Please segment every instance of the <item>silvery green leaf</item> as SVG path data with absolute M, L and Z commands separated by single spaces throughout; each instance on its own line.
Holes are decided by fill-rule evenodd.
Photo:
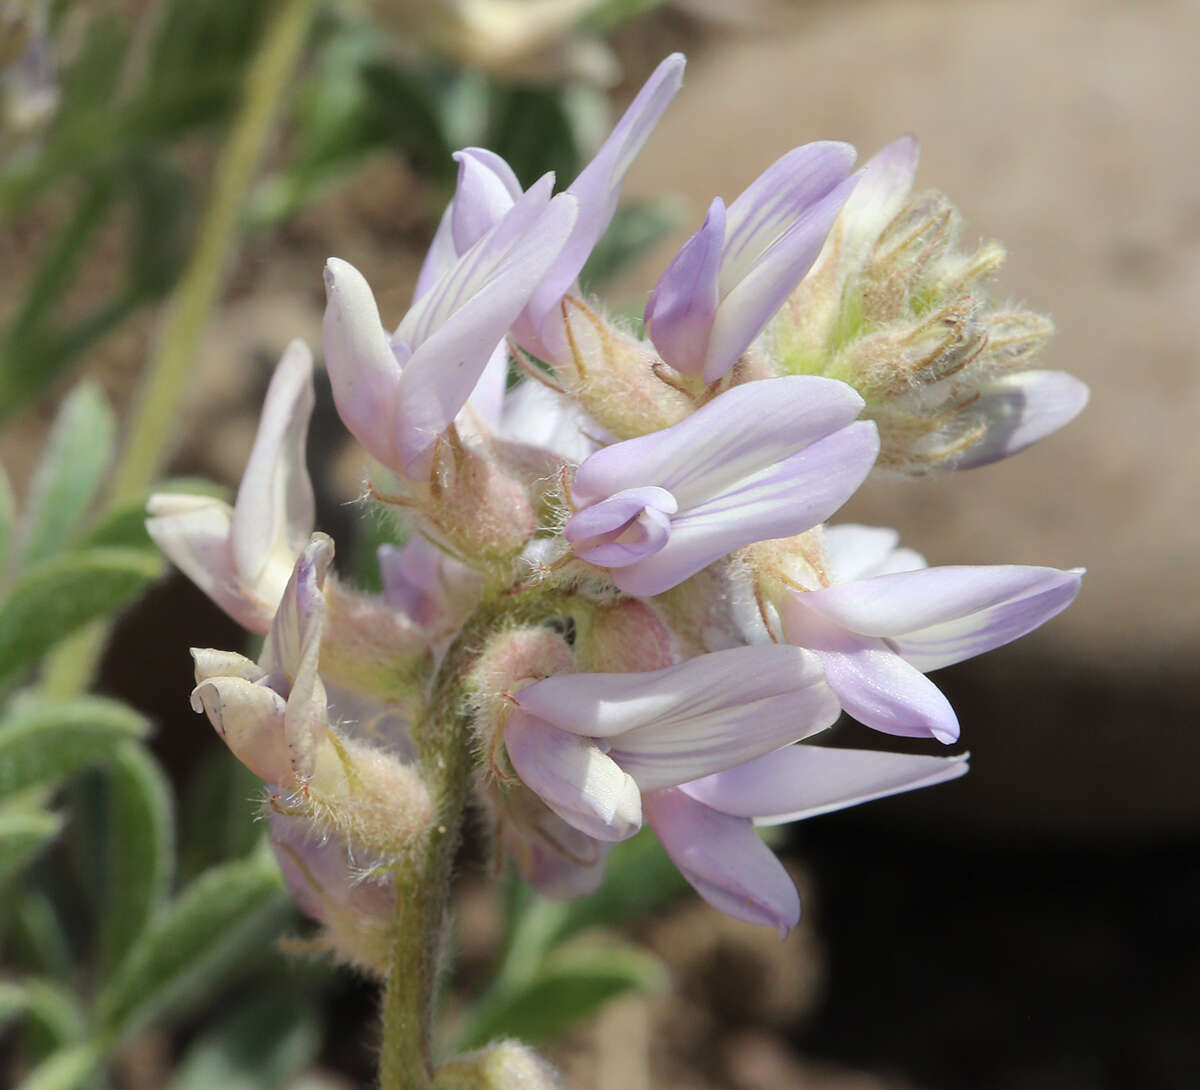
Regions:
M 261 827 L 255 822 L 263 792 L 262 781 L 224 749 L 212 748 L 200 757 L 185 786 L 180 808 L 179 867 L 181 878 L 188 878 L 223 862 L 245 856 L 261 839 Z
M 161 559 L 138 549 L 96 548 L 65 553 L 41 562 L 25 570 L 0 609 L 0 680 L 9 677 L 38 660 L 50 648 L 86 623 L 116 611 L 161 575 L 165 567 Z
M 139 938 L 102 991 L 96 1003 L 96 1018 L 103 1031 L 114 1036 L 123 1034 L 206 996 L 268 946 L 284 920 L 288 903 L 281 891 L 281 878 L 272 856 L 260 851 L 252 857 L 209 870 L 180 893 Z
M 92 382 L 82 382 L 68 395 L 59 410 L 31 485 L 24 526 L 23 563 L 30 564 L 54 555 L 68 545 L 106 477 L 113 455 L 116 428 L 115 417 L 100 387 Z
M 0 811 L 0 886 L 27 863 L 51 840 L 58 834 L 62 826 L 62 820 L 58 815 L 42 810 Z
M 148 724 L 142 716 L 121 702 L 99 696 L 86 696 L 70 700 L 47 700 L 35 698 L 18 701 L 0 723 L 0 800 L 34 786 L 50 784 L 69 776 L 85 766 L 108 759 L 123 742 L 146 735 Z
M 0 982 L 0 1027 L 22 1018 L 27 1026 L 26 1039 L 34 1056 L 39 1059 L 53 1051 L 81 1038 L 85 1031 L 86 1020 L 75 997 L 56 983 L 38 978 L 27 978 L 18 982 Z
M 101 1063 L 101 1049 L 95 1044 L 87 1042 L 56 1052 L 32 1070 L 16 1090 L 76 1090 Z
M 101 964 L 107 967 L 115 966 L 146 929 L 167 898 L 174 868 L 174 836 L 171 788 L 159 764 L 143 746 L 128 741 L 114 750 L 107 763 L 106 877 L 101 918 Z
M 8 569 L 16 518 L 15 501 L 8 476 L 0 464 L 0 586 L 2 586 Z
M 630 992 L 656 992 L 665 989 L 668 974 L 659 959 L 626 943 L 613 940 L 599 942 L 573 943 L 557 948 L 542 962 L 534 976 L 522 985 L 496 995 L 476 1009 L 475 1015 L 456 1043 L 461 1051 L 477 1048 L 498 1037 L 514 1037 L 532 1045 L 552 1039 L 597 1012 L 608 1002 Z
M 12 911 L 9 938 L 18 956 L 14 961 L 18 967 L 56 979 L 66 979 L 75 969 L 75 957 L 55 904 L 39 886 L 12 892 L 20 898 L 9 906 Z
M 147 499 L 151 493 L 182 493 L 192 495 L 207 495 L 219 499 L 228 499 L 230 492 L 228 488 L 202 478 L 175 478 L 155 485 L 135 498 L 108 509 L 90 526 L 78 542 L 79 549 L 110 547 L 146 550 L 157 554 L 157 550 L 145 528 Z
M 197 1039 L 188 1050 L 167 1090 L 267 1090 L 288 1085 L 313 1062 L 321 1043 L 321 1029 L 312 1003 L 290 992 L 272 991 L 260 995 L 234 1011 Z

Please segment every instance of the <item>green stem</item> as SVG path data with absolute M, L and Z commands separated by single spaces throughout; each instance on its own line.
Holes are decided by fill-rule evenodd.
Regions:
M 164 321 L 145 372 L 122 454 L 114 473 L 109 500 L 110 508 L 138 497 L 160 474 L 172 452 L 173 441 L 179 431 L 179 413 L 200 337 L 218 296 L 237 239 L 241 213 L 273 130 L 273 124 L 303 48 L 316 0 L 278 0 L 246 76 L 242 104 L 216 165 L 210 199 L 198 230 L 195 248 L 167 306 Z M 94 675 L 110 626 L 98 623 L 64 642 L 44 664 L 43 685 L 60 696 L 86 689 Z
M 485 601 L 463 627 L 444 659 L 434 683 L 428 714 L 414 718 L 412 733 L 428 788 L 437 803 L 437 820 L 408 858 L 396 868 L 397 910 L 392 937 L 392 953 L 383 1004 L 379 1090 L 431 1090 L 433 1085 L 432 1030 L 436 980 L 453 868 L 471 781 L 473 754 L 463 683 L 489 633 L 506 623 L 531 623 L 564 606 L 570 596 L 554 586 L 530 588 L 516 596 L 500 595 Z
M 442 697 L 433 705 L 438 711 L 413 730 L 427 784 L 438 804 L 436 821 L 397 872 L 397 910 L 392 937 L 392 954 L 382 1010 L 382 1041 L 379 1075 L 379 1090 L 430 1090 L 433 1084 L 432 1027 L 436 981 L 452 872 L 469 789 L 472 760 L 467 718 L 460 709 L 462 692 L 455 679 L 461 677 L 464 655 L 451 652 L 441 674 L 449 682 L 438 686 Z

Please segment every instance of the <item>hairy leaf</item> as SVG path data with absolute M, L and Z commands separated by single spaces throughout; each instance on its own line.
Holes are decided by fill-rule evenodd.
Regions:
M 57 815 L 43 810 L 0 812 L 0 886 L 36 855 L 61 829 L 63 820 Z
M 480 1007 L 456 1044 L 463 1050 L 479 1047 L 498 1037 L 514 1037 L 534 1045 L 551 1039 L 598 1012 L 607 1002 L 628 993 L 661 991 L 666 985 L 666 971 L 658 959 L 627 944 L 613 940 L 561 947 L 553 952 L 525 984 L 496 995 Z
M 93 501 L 108 472 L 114 449 L 116 426 L 115 416 L 99 386 L 92 382 L 82 382 L 62 402 L 32 483 L 25 519 L 24 563 L 32 564 L 58 553 L 67 545 Z
M 261 995 L 239 1008 L 197 1039 L 184 1056 L 180 1068 L 167 1090 L 257 1090 L 288 1085 L 312 1063 L 321 1044 L 320 1026 L 312 1003 L 289 992 L 275 991 Z
M 167 898 L 174 866 L 174 838 L 172 796 L 169 784 L 157 761 L 140 745 L 128 741 L 117 748 L 108 761 L 106 883 L 101 924 L 101 966 L 115 966 L 146 929 Z
M 66 701 L 46 700 L 37 698 L 22 700 L 0 721 L 0 799 L 34 786 L 48 784 L 66 777 L 90 764 L 109 759 L 125 741 L 144 736 L 148 726 L 146 720 L 132 709 L 116 700 L 95 696 L 87 696 Z
M 279 872 L 270 854 L 260 853 L 209 871 L 186 888 L 152 923 L 130 951 L 97 1000 L 98 1023 L 113 1036 L 125 1033 L 185 1004 L 203 998 L 264 947 L 281 924 L 283 899 Z
M 17 1090 L 75 1090 L 99 1066 L 101 1059 L 101 1050 L 95 1043 L 83 1043 L 54 1053 L 46 1060 L 35 1068 L 18 1086 Z
M 98 548 L 64 553 L 26 569 L 0 609 L 0 679 L 7 678 L 36 661 L 60 640 L 88 622 L 117 610 L 163 573 L 163 562 L 141 550 Z

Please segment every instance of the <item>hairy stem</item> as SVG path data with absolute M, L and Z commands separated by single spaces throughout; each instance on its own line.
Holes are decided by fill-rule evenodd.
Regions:
M 435 822 L 396 872 L 397 910 L 392 936 L 392 953 L 382 1010 L 382 1040 L 379 1090 L 428 1090 L 432 1085 L 432 1022 L 436 979 L 454 859 L 458 844 L 469 787 L 472 760 L 467 717 L 460 708 L 462 692 L 458 681 L 464 670 L 470 644 L 460 637 L 456 650 L 452 650 L 441 670 L 431 713 L 412 729 L 426 781 L 438 805 Z
M 463 628 L 444 659 L 434 683 L 428 714 L 416 718 L 412 730 L 425 781 L 437 803 L 437 819 L 396 871 L 397 911 L 392 936 L 392 952 L 382 1011 L 382 1037 L 379 1090 L 430 1090 L 433 1084 L 432 1035 L 436 980 L 455 856 L 461 832 L 474 763 L 469 714 L 465 707 L 466 679 L 488 634 L 504 623 L 531 623 L 564 608 L 571 596 L 555 586 L 530 587 L 518 594 L 502 594 L 483 603 Z

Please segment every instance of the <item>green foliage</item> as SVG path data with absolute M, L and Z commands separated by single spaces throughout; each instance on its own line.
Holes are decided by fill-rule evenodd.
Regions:
M 53 556 L 66 546 L 93 502 L 110 468 L 115 444 L 116 423 L 114 415 L 101 389 L 95 383 L 85 382 L 78 385 L 62 403 L 49 436 L 33 481 L 25 515 L 23 561 L 28 564 Z
M 104 697 L 86 696 L 70 700 L 24 699 L 16 703 L 0 721 L 0 800 L 32 787 L 52 784 L 73 774 L 87 765 L 109 759 L 129 740 L 143 737 L 148 729 L 145 719 L 124 704 Z
M 531 1042 L 550 1039 L 597 1012 L 608 1001 L 630 991 L 653 991 L 665 986 L 665 971 L 656 958 L 617 939 L 593 937 L 597 928 L 616 929 L 649 913 L 685 889 L 685 882 L 648 829 L 615 847 L 610 855 L 604 882 L 594 894 L 571 902 L 553 901 L 537 896 L 522 882 L 513 882 L 507 906 L 508 942 L 491 987 L 473 1011 L 454 1042 L 457 1052 L 478 1047 L 507 1034 Z
M 246 856 L 261 840 L 261 826 L 256 822 L 264 789 L 261 781 L 221 746 L 208 751 L 192 770 L 182 801 L 180 861 L 181 876 L 187 878 L 197 875 L 207 868 L 229 860 Z
M 86 1042 L 54 1053 L 45 1061 L 37 1066 L 16 1090 L 75 1090 L 94 1072 L 101 1062 L 102 1049 L 94 1043 Z
M 138 549 L 95 548 L 64 553 L 31 566 L 23 572 L 0 607 L 0 679 L 7 679 L 35 662 L 62 639 L 89 622 L 115 612 L 162 575 L 165 566 L 161 559 Z
M 10 557 L 16 521 L 16 510 L 15 501 L 8 475 L 0 464 L 0 586 L 3 583 Z
M 52 840 L 59 834 L 63 820 L 57 815 L 40 809 L 0 812 L 0 886 L 22 868 Z
M 527 187 L 547 171 L 554 171 L 561 185 L 569 184 L 578 172 L 582 159 L 582 153 L 568 112 L 560 96 L 548 95 L 542 89 L 526 87 L 510 87 L 494 89 L 491 104 L 491 114 L 485 144 L 508 162 L 523 186 Z
M 668 977 L 659 959 L 617 939 L 566 944 L 553 950 L 538 965 L 531 977 L 512 989 L 479 1006 L 467 1030 L 456 1044 L 463 1050 L 479 1047 L 497 1038 L 510 1036 L 532 1044 L 549 1041 L 600 1010 L 608 1002 L 630 992 L 654 992 L 664 990 Z
M 106 883 L 100 920 L 100 965 L 103 971 L 116 964 L 143 933 L 165 903 L 170 887 L 174 862 L 173 798 L 160 766 L 143 747 L 128 742 L 118 747 L 109 759 L 107 768 Z
M 0 983 L 0 1027 L 7 1021 L 23 1019 L 26 1026 L 26 1039 L 34 1056 L 40 1058 L 81 1038 L 85 1030 L 85 1018 L 74 996 L 54 982 L 36 978 L 29 978 L 17 983 Z
M 197 879 L 152 921 L 100 994 L 96 1007 L 97 1022 L 104 1034 L 115 1038 L 154 1019 L 159 1019 L 208 994 L 233 973 L 246 966 L 280 925 L 283 903 L 280 875 L 272 857 L 265 852 L 210 870 Z
M 320 1026 L 311 1002 L 289 992 L 276 991 L 261 995 L 234 1010 L 196 1040 L 184 1056 L 177 1073 L 166 1090 L 261 1090 L 288 1085 L 314 1060 L 321 1041 Z
M 180 477 L 161 482 L 128 501 L 111 507 L 101 514 L 79 540 L 80 548 L 109 547 L 127 549 L 143 549 L 157 557 L 158 551 L 145 529 L 147 500 L 152 493 L 183 493 L 193 495 L 209 495 L 216 499 L 229 500 L 229 489 L 202 478 Z

